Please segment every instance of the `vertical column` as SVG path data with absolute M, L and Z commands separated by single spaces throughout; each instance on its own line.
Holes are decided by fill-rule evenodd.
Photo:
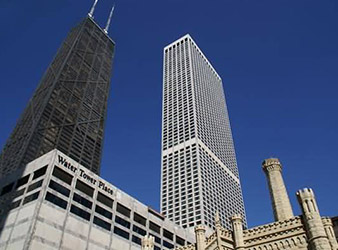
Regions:
M 289 198 L 287 192 L 283 179 L 282 174 L 282 166 L 279 160 L 275 158 L 266 159 L 262 164 L 263 169 L 267 177 L 271 199 L 275 220 L 278 221 L 284 220 L 294 217 L 293 213 Z
M 323 225 L 324 225 L 324 229 L 330 243 L 331 247 L 333 250 L 337 250 L 338 249 L 338 245 L 333 228 L 333 225 L 331 219 L 332 218 L 326 217 L 322 219 Z
M 244 245 L 243 228 L 243 220 L 241 215 L 240 214 L 236 214 L 231 217 L 231 218 L 233 230 L 233 235 L 235 246 L 235 250 L 243 250 L 245 249 Z
M 152 236 L 147 236 L 147 235 L 143 237 L 142 241 L 141 245 L 142 243 L 142 248 L 140 249 L 145 250 L 154 250 L 154 237 Z
M 302 209 L 303 217 L 304 224 L 308 239 L 309 245 L 311 250 L 328 250 L 332 249 L 329 243 L 329 241 L 324 228 L 317 205 L 314 194 L 312 189 L 306 188 L 297 192 L 297 197 L 300 205 Z
M 220 250 L 222 247 L 222 243 L 221 239 L 222 229 L 221 221 L 219 216 L 219 212 L 217 211 L 216 210 L 215 219 L 215 224 L 217 240 L 217 245 Z
M 205 233 L 206 231 L 203 225 L 197 225 L 195 228 L 195 232 L 196 242 L 197 250 L 205 250 L 206 246 L 206 240 Z

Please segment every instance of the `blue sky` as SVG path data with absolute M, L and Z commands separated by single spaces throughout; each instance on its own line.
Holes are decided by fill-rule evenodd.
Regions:
M 188 32 L 206 55 L 223 80 L 232 127 L 249 226 L 257 225 L 272 221 L 272 211 L 265 176 L 261 169 L 261 162 L 268 157 L 280 157 L 284 167 L 284 177 L 295 213 L 301 214 L 294 194 L 299 188 L 312 187 L 316 194 L 321 214 L 331 216 L 338 215 L 337 183 L 338 175 L 337 151 L 338 147 L 338 86 L 338 2 L 334 0 L 315 1 L 311 0 L 213 0 L 207 1 L 190 0 L 116 0 L 116 9 L 109 34 L 116 42 L 116 54 L 114 60 L 111 93 L 109 102 L 102 170 L 103 177 L 132 196 L 156 209 L 159 208 L 162 69 L 162 48 Z M 1 71 L 0 92 L 0 147 L 4 144 L 47 67 L 70 28 L 84 17 L 92 4 L 91 0 L 26 1 L 4 0 L 0 2 L 0 67 Z M 114 0 L 100 0 L 95 15 L 97 22 L 104 26 Z

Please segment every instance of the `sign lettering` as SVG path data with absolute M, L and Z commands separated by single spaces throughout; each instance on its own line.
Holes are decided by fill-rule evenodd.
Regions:
M 94 185 L 98 186 L 98 188 L 111 195 L 113 195 L 113 189 L 108 186 L 102 181 L 95 178 L 88 174 L 85 170 L 81 169 L 79 169 L 66 160 L 65 158 L 59 155 L 58 156 L 58 163 L 64 167 L 75 173 L 79 170 L 79 174 L 78 176 L 90 183 Z

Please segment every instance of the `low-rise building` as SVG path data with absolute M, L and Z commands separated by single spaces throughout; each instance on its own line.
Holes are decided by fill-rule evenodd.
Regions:
M 57 150 L 53 150 L 30 163 L 22 169 L 18 169 L 20 176 L 14 172 L 0 181 L 0 250 L 18 249 L 88 249 L 137 250 L 141 249 L 142 237 L 148 235 L 153 237 L 153 250 L 170 249 L 191 244 L 195 241 L 193 232 L 178 226 L 155 211 L 117 188 L 78 163 Z
M 174 248 L 176 250 L 241 250 L 279 250 L 283 249 L 296 250 L 338 250 L 337 241 L 333 231 L 332 220 L 328 217 L 321 217 L 317 205 L 314 193 L 311 189 L 307 188 L 297 191 L 297 197 L 303 213 L 298 216 L 294 216 L 281 173 L 282 167 L 278 159 L 268 159 L 263 162 L 263 168 L 267 177 L 274 214 L 275 218 L 275 222 L 255 227 L 248 229 L 244 229 L 242 215 L 234 215 L 231 217 L 232 225 L 232 230 L 226 230 L 221 224 L 218 216 L 216 214 L 215 223 L 216 230 L 210 235 L 206 236 L 206 231 L 204 225 L 199 225 L 195 227 L 195 233 L 196 243 L 191 245 Z M 154 238 L 147 236 L 142 241 L 144 250 L 152 250 L 153 246 Z

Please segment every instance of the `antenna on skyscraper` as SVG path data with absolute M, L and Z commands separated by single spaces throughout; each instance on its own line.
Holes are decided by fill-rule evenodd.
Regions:
M 93 18 L 93 16 L 97 2 L 99 1 L 97 0 L 95 0 L 93 5 L 89 13 L 88 14 L 89 17 Z
M 109 15 L 109 16 L 105 29 L 104 28 L 105 33 L 109 34 L 108 33 L 108 31 L 112 17 L 115 7 L 115 4 L 114 4 Z

